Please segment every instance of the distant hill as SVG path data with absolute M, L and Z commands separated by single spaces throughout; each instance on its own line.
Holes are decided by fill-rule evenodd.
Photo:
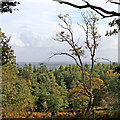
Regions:
M 24 66 L 25 64 L 29 65 L 30 63 L 33 67 L 35 65 L 36 66 L 40 66 L 40 64 L 43 64 L 47 66 L 54 66 L 52 65 L 56 66 L 60 65 L 64 65 L 75 64 L 72 62 L 17 62 L 18 66 Z

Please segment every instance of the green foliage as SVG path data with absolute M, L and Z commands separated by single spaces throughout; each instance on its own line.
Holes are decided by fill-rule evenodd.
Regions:
M 0 45 L 2 48 L 2 65 L 3 65 L 7 64 L 5 63 L 16 64 L 16 58 L 15 60 L 16 56 L 14 56 L 14 50 L 11 49 L 11 46 L 9 46 L 10 36 L 8 39 L 6 35 L 5 37 L 5 35 L 2 31 L 1 33 L 1 28 L 0 30 Z
M 39 73 L 33 71 L 36 69 L 34 65 L 34 70 L 31 65 L 32 64 L 27 65 L 27 64 L 24 65 L 26 66 L 22 68 L 18 67 L 18 71 L 19 71 L 18 75 L 27 81 L 27 86 L 28 84 L 31 93 L 34 98 L 35 102 L 35 104 L 34 108 L 37 109 L 37 105 L 36 104 L 39 98 L 40 97 L 38 97 L 40 92 L 39 87 L 40 85 L 38 81 L 37 83 L 37 76 L 38 78 L 37 74 Z
M 3 109 L 3 114 L 7 117 L 16 117 L 18 116 L 23 118 L 28 115 L 25 113 L 32 110 L 41 112 L 42 111 L 47 111 L 56 112 L 59 110 L 63 110 L 68 108 L 75 109 L 82 109 L 83 114 L 85 112 L 84 111 L 89 102 L 89 97 L 87 96 L 83 86 L 83 84 L 80 84 L 81 76 L 81 72 L 79 67 L 74 65 L 65 66 L 65 67 L 61 65 L 58 69 L 52 70 L 48 70 L 46 66 L 42 64 L 41 63 L 40 67 L 33 66 L 30 64 L 23 67 L 17 67 L 8 63 L 5 65 L 3 65 Z M 106 108 L 110 111 L 113 110 L 111 114 L 117 117 L 119 112 L 119 91 L 119 79 L 120 77 L 119 72 L 114 73 L 114 71 L 117 65 L 115 64 L 108 65 L 102 64 L 96 64 L 94 67 L 94 71 L 92 80 L 93 82 L 93 88 L 92 88 L 94 96 L 93 104 L 93 108 L 102 107 L 102 108 Z M 88 81 L 90 73 L 90 66 L 86 64 L 85 66 L 84 64 L 85 83 L 87 87 L 88 90 L 89 88 Z M 110 67 L 114 69 L 114 70 L 111 70 Z M 89 117 L 89 112 L 88 115 Z
M 108 90 L 114 99 L 114 102 L 112 104 L 112 110 L 114 117 L 118 117 L 120 110 L 120 101 L 119 103 L 120 99 L 120 78 L 119 80 L 120 74 L 117 74 L 117 76 L 116 74 L 110 82 L 109 87 L 108 85 Z
M 28 115 L 28 111 L 40 111 L 38 112 L 45 111 L 56 112 L 60 110 L 61 111 L 68 108 L 76 110 L 79 109 L 84 113 L 86 107 L 89 103 L 90 99 L 89 95 L 86 91 L 84 86 L 85 85 L 87 90 L 90 90 L 89 84 L 89 80 L 91 72 L 91 66 L 85 64 L 83 67 L 83 72 L 80 68 L 80 66 L 73 65 L 65 66 L 60 65 L 59 69 L 52 70 L 48 70 L 44 64 L 40 64 L 40 67 L 32 66 L 31 64 L 27 65 L 27 64 L 23 67 L 16 66 L 15 55 L 14 57 L 14 52 L 9 45 L 9 40 L 5 35 L 5 34 L 0 31 L 0 40 L 1 38 L 0 44 L 2 48 L 2 69 L 3 67 L 2 74 L 2 102 L 3 112 L 4 118 L 24 118 Z M 107 112 L 110 112 L 113 116 L 117 118 L 119 114 L 120 110 L 120 91 L 119 93 L 120 87 L 119 88 L 120 80 L 120 71 L 119 67 L 115 62 L 110 65 L 103 64 L 97 63 L 99 64 L 94 65 L 94 69 L 91 80 L 92 82 L 92 92 L 94 97 L 92 106 L 94 110 L 99 107 L 108 109 Z M 82 72 L 84 73 L 84 84 L 82 82 Z M 87 116 L 87 117 L 92 113 L 89 111 Z
M 64 82 L 66 86 L 68 90 L 69 89 L 74 78 L 74 77 L 73 73 L 74 75 L 73 70 L 74 70 L 72 66 L 70 64 L 68 68 L 68 66 L 65 66 L 65 68 L 62 66 L 59 67 L 58 70 L 55 70 L 54 73 L 57 83 L 60 85 L 61 81 L 65 81 Z
M 3 70 L 2 71 L 3 75 L 2 73 L 2 99 L 3 115 L 7 118 L 16 117 L 21 116 L 19 117 L 24 117 L 26 116 L 26 112 L 31 109 L 33 109 L 34 105 L 34 100 L 29 88 L 28 84 L 27 86 L 27 81 L 24 79 L 19 78 L 17 75 L 18 70 L 16 68 L 14 65 L 11 65 L 8 63 L 2 67 Z
M 46 66 L 42 64 L 41 63 L 40 67 L 33 66 L 33 68 L 31 64 L 23 66 L 22 68 L 18 67 L 17 68 L 13 65 L 7 64 L 8 65 L 4 65 L 3 73 L 4 73 L 3 77 L 4 79 L 3 84 L 4 82 L 3 93 L 4 91 L 3 98 L 4 110 L 7 110 L 8 112 L 9 113 L 5 115 L 13 114 L 10 116 L 18 116 L 12 113 L 15 113 L 8 110 L 10 107 L 16 109 L 17 112 L 17 107 L 15 108 L 14 104 L 20 108 L 21 108 L 21 111 L 27 111 L 31 109 L 33 109 L 36 111 L 48 111 L 55 112 L 59 110 L 63 110 L 67 108 L 76 109 L 82 109 L 83 113 L 86 106 L 89 102 L 89 97 L 87 96 L 82 83 L 81 85 L 79 81 L 80 79 L 81 81 L 81 72 L 79 67 L 74 65 L 65 66 L 65 67 L 61 66 L 57 69 L 53 70 L 48 70 Z M 110 108 L 108 109 L 114 111 L 116 116 L 118 115 L 119 109 L 119 85 L 119 74 L 115 73 L 112 69 L 111 71 L 109 67 L 114 68 L 115 64 L 109 65 L 102 64 L 98 64 L 94 66 L 93 83 L 93 95 L 94 93 L 93 107 L 98 108 L 96 107 Z M 84 71 L 85 77 L 85 83 L 89 90 L 88 83 L 89 76 L 90 70 L 90 66 L 86 65 L 84 66 L 85 72 Z M 20 116 L 22 117 L 26 115 L 21 114 L 19 110 L 18 112 Z M 21 99 L 23 101 L 24 105 L 21 103 Z M 12 81 L 6 83 L 6 81 L 10 81 L 8 80 Z M 110 100 L 114 101 L 112 104 Z M 104 79 L 101 79 L 101 75 L 102 77 Z M 8 86 L 5 86 L 5 82 L 6 84 Z M 7 73 L 5 72 L 4 71 L 8 71 Z M 8 88 L 10 88 L 10 92 L 9 90 Z M 29 102 L 29 106 L 28 108 L 28 104 Z M 12 87 L 7 87 L 10 86 Z M 20 97 L 22 96 L 23 98 Z M 31 106 L 30 104 L 31 101 Z
M 47 108 L 51 111 L 63 110 L 64 108 L 68 107 L 67 94 L 67 92 L 64 85 L 64 83 L 61 83 L 63 87 L 62 87 L 57 84 L 54 76 L 53 73 L 49 72 L 51 73 L 48 73 L 49 77 L 49 79 L 47 75 L 47 81 L 41 82 L 40 91 L 40 96 L 42 99 L 42 101 L 47 103 Z

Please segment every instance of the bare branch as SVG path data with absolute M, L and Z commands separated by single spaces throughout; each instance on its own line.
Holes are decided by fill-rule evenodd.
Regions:
M 82 9 L 86 8 L 90 8 L 95 11 L 103 17 L 103 18 L 116 16 L 120 16 L 120 13 L 113 11 L 109 11 L 101 7 L 92 5 L 88 2 L 86 1 L 82 1 L 86 3 L 86 5 L 81 5 L 81 6 L 73 4 L 73 3 L 68 2 L 60 0 L 54 0 L 52 1 L 56 1 L 62 4 L 62 3 L 68 5 L 69 5 L 75 8 Z M 115 1 L 114 4 L 116 3 Z M 111 3 L 113 3 L 112 1 Z M 101 14 L 101 12 L 102 12 L 102 13 Z
M 79 67 L 81 68 L 82 66 L 81 67 L 77 60 L 74 56 L 68 53 L 60 52 L 62 53 L 56 53 L 49 57 L 49 60 L 53 57 L 57 55 L 65 55 L 71 57 L 73 60 L 74 58 L 74 60 Z M 87 94 L 87 96 L 90 96 L 91 94 L 87 88 L 84 81 L 82 80 L 83 81 L 79 80 L 79 82 L 83 83 L 84 88 Z
M 74 60 L 79 67 L 81 68 L 81 67 L 78 62 L 76 58 L 72 55 L 68 53 L 60 52 L 62 53 L 56 53 L 49 57 L 49 60 L 53 57 L 57 55 L 66 55 L 72 58 L 73 60 L 74 58 Z
M 119 2 L 115 2 L 110 0 L 106 1 L 114 4 L 120 5 L 120 3 Z
M 110 62 L 110 65 L 112 61 L 106 58 L 96 58 L 96 60 L 95 61 L 99 59 L 105 60 L 109 62 Z
M 64 22 L 64 25 L 59 25 L 66 31 L 62 31 L 56 35 L 57 38 L 53 39 L 56 40 L 63 42 L 67 42 L 69 46 L 70 44 L 71 49 L 69 51 L 73 52 L 72 53 L 68 53 L 64 52 L 58 53 L 53 54 L 49 59 L 57 55 L 65 55 L 71 57 L 76 63 L 80 68 L 81 72 L 81 79 L 77 81 L 79 81 L 83 85 L 84 91 L 90 99 L 86 112 L 87 113 L 90 108 L 91 110 L 93 99 L 93 87 L 92 83 L 93 75 L 93 71 L 95 59 L 96 49 L 98 45 L 98 43 L 97 42 L 100 37 L 97 30 L 96 23 L 99 19 L 98 16 L 97 18 L 95 13 L 94 15 L 91 11 L 91 15 L 89 12 L 87 15 L 83 15 L 84 24 L 82 26 L 80 25 L 83 29 L 85 33 L 86 37 L 86 42 L 85 40 L 86 46 L 89 49 L 90 53 L 92 66 L 91 67 L 91 71 L 89 77 L 89 88 L 87 87 L 85 82 L 86 78 L 85 77 L 85 73 L 83 64 L 82 60 L 82 56 L 84 52 L 82 49 L 82 47 L 75 43 L 72 27 L 72 23 L 70 18 L 68 14 L 66 15 L 61 15 L 57 16 Z M 84 2 L 88 4 L 85 0 Z M 84 25 L 85 23 L 85 27 Z

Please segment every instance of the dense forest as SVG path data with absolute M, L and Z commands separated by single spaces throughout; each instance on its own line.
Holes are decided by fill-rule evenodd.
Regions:
M 58 118 L 71 120 L 69 119 L 88 120 L 95 119 L 102 120 L 114 118 L 115 119 L 120 119 L 120 65 L 114 62 L 109 64 L 100 63 L 96 63 L 95 54 L 96 56 L 96 49 L 98 46 L 98 40 L 99 42 L 101 37 L 98 33 L 96 25 L 97 25 L 98 17 L 96 17 L 96 14 L 91 13 L 86 16 L 81 16 L 83 17 L 84 25 L 80 25 L 83 29 L 85 33 L 85 48 L 89 50 L 90 55 L 91 59 L 91 65 L 85 64 L 84 66 L 81 57 L 85 55 L 85 51 L 76 43 L 75 43 L 72 23 L 69 14 L 57 16 L 61 19 L 64 24 L 59 24 L 63 31 L 56 34 L 55 40 L 62 42 L 67 42 L 71 48 L 68 53 L 62 52 L 53 54 L 50 58 L 56 55 L 66 55 L 72 58 L 76 63 L 76 65 L 67 65 L 65 66 L 61 65 L 56 69 L 48 69 L 46 65 L 42 64 L 38 67 L 39 66 L 32 66 L 32 64 L 26 64 L 22 67 L 18 66 L 16 62 L 16 56 L 14 55 L 14 51 L 10 45 L 9 46 L 10 37 L 8 37 L 0 30 L 0 78 L 2 77 L 1 87 L 2 99 L 2 115 L 0 119 L 12 118 L 27 118 L 25 119 L 34 118 L 41 118 L 54 119 Z M 85 0 L 83 1 L 86 5 L 82 6 L 78 6 L 68 2 L 59 0 L 52 0 L 58 2 L 62 4 L 66 4 L 80 9 L 86 8 L 90 8 L 96 12 L 104 18 L 108 17 L 119 16 L 119 13 L 112 11 L 108 11 L 100 7 L 94 6 Z M 16 2 L 3 2 L 1 6 L 1 13 L 8 12 L 12 13 L 12 6 L 15 6 L 21 3 L 14 1 Z M 115 19 L 108 24 L 112 27 L 117 24 L 118 26 L 118 20 Z M 107 36 L 118 33 L 116 28 L 112 33 L 107 31 L 106 37 Z M 116 4 L 120 4 L 109 0 L 107 2 Z M 107 16 L 101 13 L 102 12 L 108 14 Z
M 9 44 L 10 38 L 6 37 L 4 33 L 0 32 L 2 51 L 2 118 L 59 118 L 57 117 L 64 118 L 72 118 L 85 119 L 96 118 L 94 119 L 101 118 L 119 118 L 120 110 L 120 66 L 116 63 L 112 63 L 107 65 L 98 63 L 94 65 L 94 68 L 92 80 L 93 85 L 92 90 L 94 98 L 92 104 L 92 109 L 87 110 L 89 102 L 89 96 L 85 90 L 84 91 L 84 86 L 81 80 L 82 73 L 80 67 L 76 65 L 68 65 L 64 66 L 60 65 L 58 69 L 53 70 L 49 70 L 44 64 L 40 64 L 40 67 L 35 67 L 37 66 L 32 67 L 31 64 L 21 67 L 17 66 L 16 61 L 16 56 L 14 55 L 14 51 Z M 88 84 L 91 67 L 85 63 L 84 68 L 84 72 L 85 76 L 84 80 L 87 88 L 89 91 L 89 84 Z

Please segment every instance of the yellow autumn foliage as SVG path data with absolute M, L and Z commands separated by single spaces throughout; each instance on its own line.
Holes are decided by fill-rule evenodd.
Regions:
M 105 76 L 106 76 L 107 79 L 109 79 L 113 78 L 116 74 L 116 72 L 115 74 L 113 70 L 108 70 L 110 71 L 107 71 Z
M 100 89 L 100 86 L 105 82 L 103 80 L 99 78 L 93 77 L 92 82 L 92 88 L 95 89 L 93 88 Z
M 51 77 L 53 81 L 54 87 L 59 85 L 57 83 L 53 72 L 50 72 Z

